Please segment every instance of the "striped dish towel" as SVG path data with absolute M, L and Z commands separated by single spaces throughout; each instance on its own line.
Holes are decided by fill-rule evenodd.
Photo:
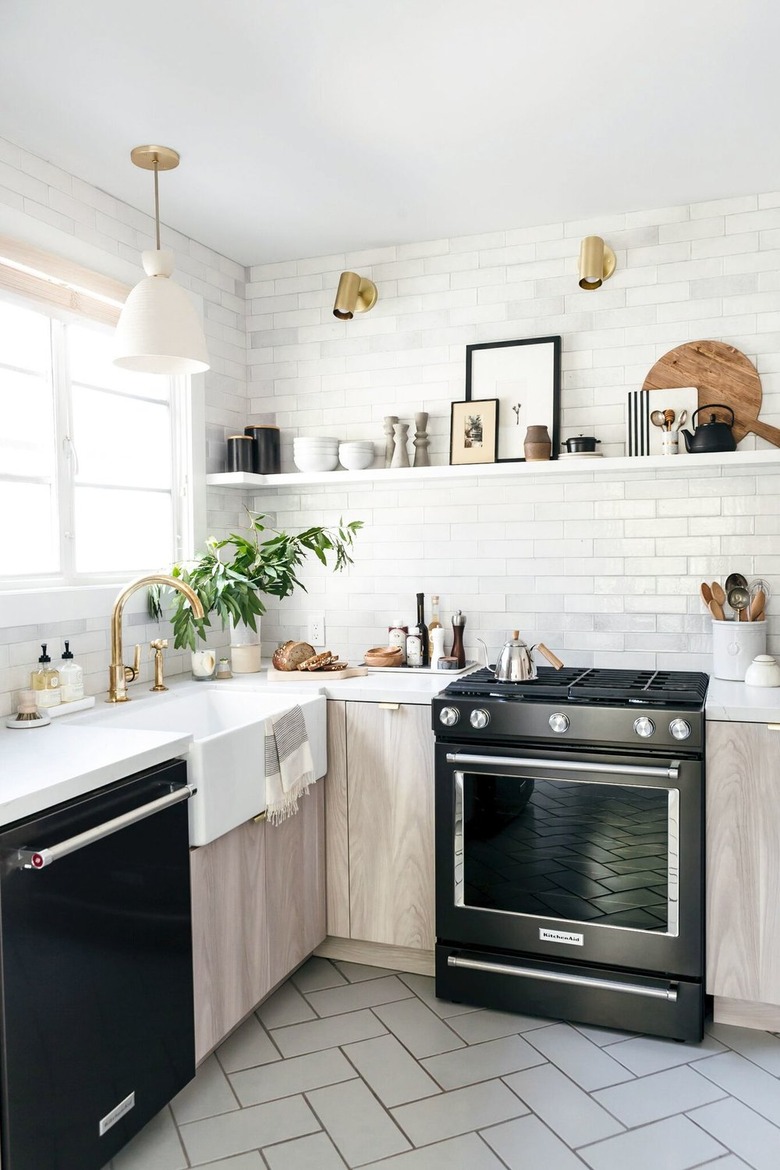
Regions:
M 298 812 L 298 797 L 307 793 L 310 785 L 315 781 L 314 766 L 303 714 L 299 705 L 287 711 L 270 716 L 265 720 L 264 735 L 264 746 L 266 785 L 266 805 L 267 819 L 273 824 L 278 824 Z

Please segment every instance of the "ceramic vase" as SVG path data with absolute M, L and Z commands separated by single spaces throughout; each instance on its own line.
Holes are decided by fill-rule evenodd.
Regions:
M 395 447 L 391 464 L 392 468 L 407 468 L 410 466 L 407 448 L 407 441 L 408 423 L 396 422 L 393 427 L 395 438 Z
M 395 448 L 394 426 L 398 421 L 397 416 L 386 416 L 383 421 L 383 426 L 385 437 L 385 467 L 391 467 Z
M 524 453 L 526 461 L 547 461 L 551 458 L 552 444 L 547 427 L 542 425 L 528 426 L 524 442 Z
M 428 412 L 420 412 L 415 415 L 414 459 L 413 464 L 416 467 L 425 467 L 430 466 L 430 462 L 428 449 L 430 440 L 427 432 Z

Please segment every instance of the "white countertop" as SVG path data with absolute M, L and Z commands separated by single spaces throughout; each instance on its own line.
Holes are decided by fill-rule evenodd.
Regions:
M 741 722 L 780 723 L 780 687 L 768 688 L 748 686 L 742 682 L 723 680 L 711 676 L 706 701 L 706 716 L 708 720 L 716 722 L 728 721 Z

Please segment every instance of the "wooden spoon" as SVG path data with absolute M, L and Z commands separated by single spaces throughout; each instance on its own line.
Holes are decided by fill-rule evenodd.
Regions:
M 713 598 L 709 604 L 709 609 L 712 615 L 716 620 L 721 621 L 725 620 L 724 613 L 722 605 Z
M 721 607 L 726 603 L 726 594 L 719 582 L 713 582 L 711 586 L 712 599 L 717 602 Z
M 705 607 L 709 609 L 710 604 L 712 600 L 712 592 L 710 587 L 706 582 L 702 582 L 700 586 L 700 593 L 705 605 Z
M 763 614 L 766 598 L 765 592 L 759 588 L 752 597 L 748 610 L 748 621 L 754 621 L 761 620 Z

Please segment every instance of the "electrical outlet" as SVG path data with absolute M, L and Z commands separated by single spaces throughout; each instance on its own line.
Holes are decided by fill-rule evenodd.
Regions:
M 324 647 L 325 643 L 325 623 L 324 614 L 311 614 L 308 619 L 308 641 L 315 647 Z

